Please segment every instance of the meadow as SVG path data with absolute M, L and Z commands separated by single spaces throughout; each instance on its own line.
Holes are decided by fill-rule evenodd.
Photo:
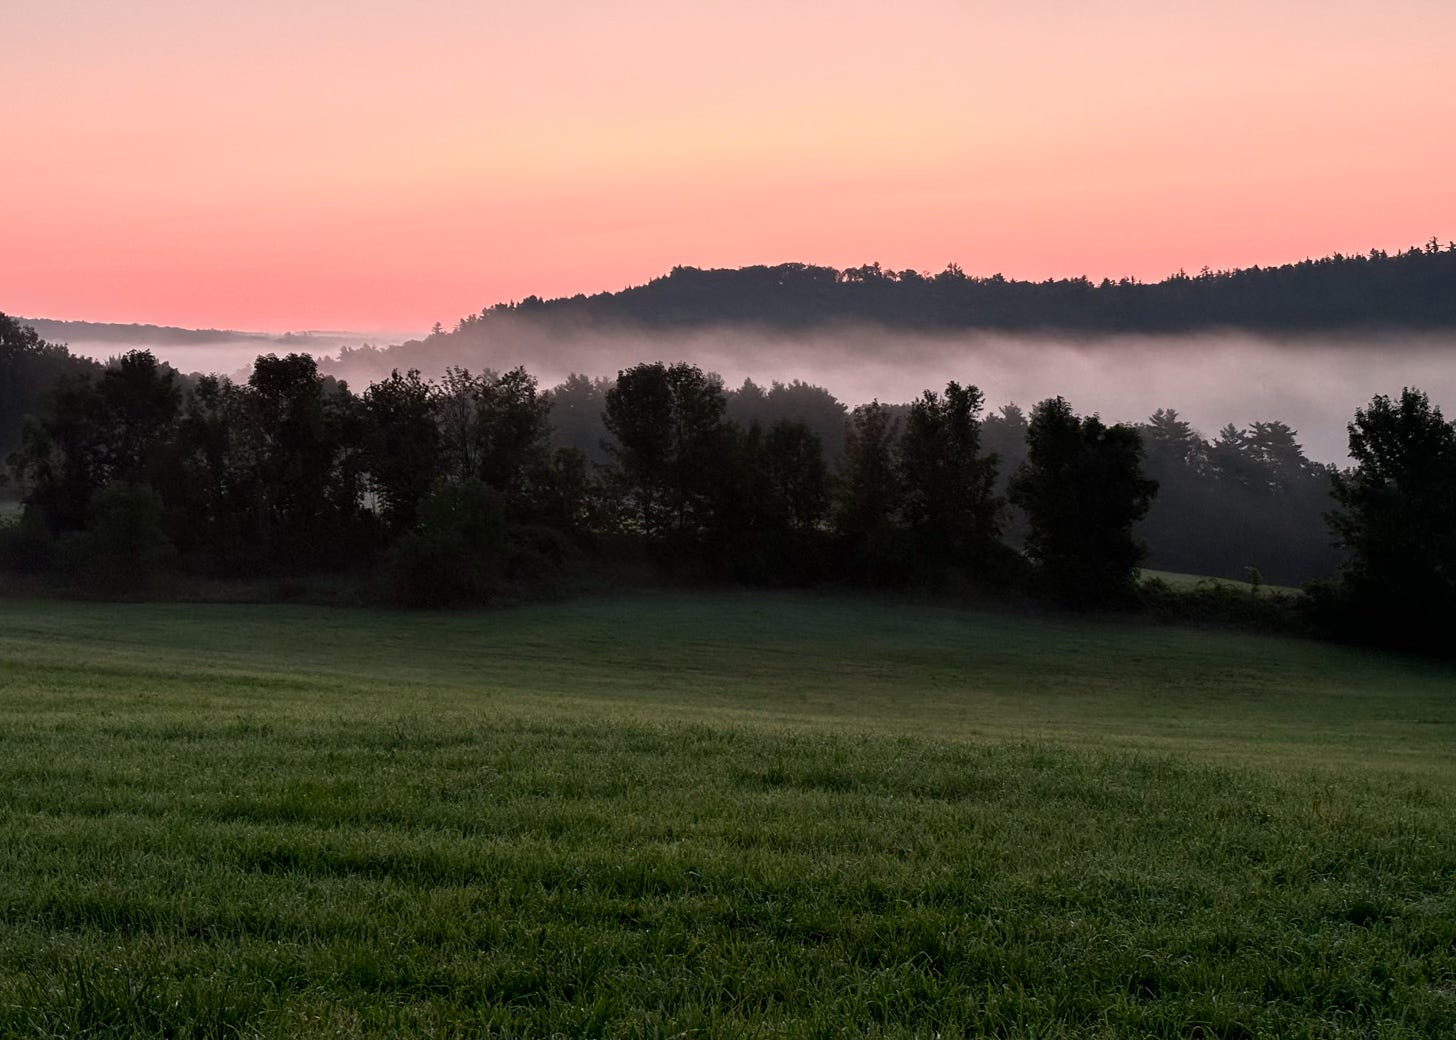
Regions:
M 0 1036 L 831 1037 L 1423 1037 L 1456 1034 L 1456 671 L 1446 665 L 1287 638 L 1100 619 L 1018 616 L 886 600 L 727 593 L 620 597 L 459 614 L 397 613 L 283 605 L 111 604 L 0 599 Z
M 1297 597 L 1302 594 L 1300 588 L 1261 581 L 1257 586 L 1248 581 L 1144 568 L 1139 573 L 1140 580 L 1154 580 L 1163 582 L 1173 590 L 1226 589 L 1252 595 L 1276 595 Z

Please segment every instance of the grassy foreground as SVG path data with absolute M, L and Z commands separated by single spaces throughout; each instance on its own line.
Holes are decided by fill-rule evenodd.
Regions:
M 1456 1034 L 1456 672 L 1441 666 L 1296 641 L 1110 622 L 1044 621 L 866 601 L 729 595 L 572 603 L 466 615 L 404 615 L 298 607 L 107 605 L 0 600 L 0 1036 L 599 1036 L 1412 1037 Z

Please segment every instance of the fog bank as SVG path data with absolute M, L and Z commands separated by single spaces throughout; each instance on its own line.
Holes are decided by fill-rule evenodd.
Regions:
M 1343 463 L 1347 456 L 1346 422 L 1377 393 L 1396 394 L 1406 385 L 1420 386 L 1450 413 L 1456 410 L 1456 334 L 1370 334 L 1279 339 L 1240 331 L 1176 335 L 1090 336 L 1054 333 L 1015 335 L 989 333 L 919 334 L 873 328 L 838 328 L 799 332 L 748 332 L 741 328 L 601 333 L 583 329 L 552 330 L 521 323 L 489 338 L 446 335 L 384 351 L 355 352 L 325 366 L 359 387 L 391 369 L 415 367 L 432 377 L 449 365 L 499 369 L 523 364 L 547 386 L 573 372 L 609 376 L 637 362 L 687 360 L 721 374 L 731 387 L 748 377 L 761 384 L 798 379 L 822 385 L 850 405 L 872 400 L 903 401 L 952 380 L 979 385 L 993 407 L 1012 401 L 1025 407 L 1060 393 L 1080 412 L 1098 412 L 1107 420 L 1141 421 L 1158 408 L 1175 408 L 1207 437 L 1229 422 L 1242 427 L 1254 421 L 1280 419 L 1297 429 L 1309 456 L 1321 461 Z
M 1398 394 L 1404 385 L 1420 386 L 1449 414 L 1456 413 L 1456 333 L 1399 333 L 1279 338 L 1238 331 L 1172 335 L 1091 336 L 1071 333 L 1005 334 L 978 332 L 926 334 L 867 327 L 822 328 L 797 332 L 747 330 L 741 327 L 659 330 L 604 330 L 504 320 L 491 323 L 489 332 L 437 336 L 385 349 L 338 349 L 345 337 L 267 343 L 261 351 L 257 340 L 151 348 L 179 370 L 244 374 L 257 353 L 309 349 L 321 357 L 321 367 L 359 390 L 394 369 L 418 368 L 427 378 L 438 377 L 449 365 L 500 370 L 522 364 L 549 387 L 573 372 L 609 377 L 638 362 L 687 360 L 720 374 L 731 387 L 748 377 L 761 384 L 798 379 L 824 386 L 849 406 L 875 399 L 899 403 L 952 380 L 979 385 L 993 408 L 1012 401 L 1025 407 L 1059 393 L 1080 412 L 1097 412 L 1110 421 L 1140 421 L 1159 408 L 1174 408 L 1209 438 L 1224 424 L 1280 419 L 1295 427 L 1311 459 L 1342 464 L 1347 459 L 1345 423 L 1377 393 Z M 125 349 L 110 341 L 93 354 L 83 342 L 71 344 L 74 351 L 104 358 Z

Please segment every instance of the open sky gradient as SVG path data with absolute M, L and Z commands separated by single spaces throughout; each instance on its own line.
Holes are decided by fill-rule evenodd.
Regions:
M 954 260 L 973 275 L 1160 277 L 1176 269 L 1243 265 L 1456 237 L 1456 4 L 1448 0 L 1270 0 L 1073 2 L 739 0 L 731 5 L 659 0 L 514 3 L 435 0 L 131 0 L 4 0 L 0 103 L 10 153 L 0 178 L 0 310 L 27 316 L 262 329 L 333 328 L 419 330 L 501 300 L 623 288 L 679 265 L 724 266 L 797 260 L 846 266 L 870 261 L 934 271 Z

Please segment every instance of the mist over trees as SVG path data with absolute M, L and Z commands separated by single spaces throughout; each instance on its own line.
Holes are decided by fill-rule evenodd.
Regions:
M 1295 585 L 1328 577 L 1339 567 L 1343 556 L 1323 520 L 1333 506 L 1331 479 L 1336 469 L 1307 459 L 1293 429 L 1280 421 L 1256 422 L 1243 430 L 1228 423 L 1211 440 L 1203 438 L 1173 409 L 1160 409 L 1137 427 L 1143 440 L 1146 473 L 1160 488 L 1139 531 L 1151 547 L 1151 563 L 1159 569 L 1236 578 L 1254 571 L 1272 582 Z
M 800 383 L 724 388 L 720 379 L 689 364 L 639 363 L 610 382 L 575 376 L 544 392 L 522 368 L 500 373 L 448 369 L 438 381 L 398 371 L 355 394 L 302 355 L 260 356 L 245 384 L 213 376 L 187 381 L 146 352 L 131 352 L 98 371 L 60 378 L 9 460 L 17 490 L 24 495 L 32 529 L 60 542 L 96 523 L 99 498 L 111 487 L 145 488 L 160 501 L 159 533 L 183 565 L 224 574 L 344 567 L 378 556 L 421 527 L 424 505 L 443 486 L 478 481 L 517 537 L 559 563 L 584 536 L 639 537 L 682 564 L 747 581 L 847 580 L 875 584 L 950 584 L 1007 579 L 1020 565 L 1019 547 L 1055 571 L 1049 496 L 1036 493 L 1035 475 L 1054 463 L 1037 445 L 1055 401 L 1038 406 L 1031 421 L 1013 404 L 987 415 L 980 390 L 954 382 L 901 406 L 874 402 L 849 411 L 823 389 Z M 1289 429 L 1274 423 L 1205 443 L 1171 412 L 1160 412 L 1140 430 L 1085 420 L 1098 445 L 1112 437 L 1141 466 L 1146 442 L 1152 479 L 1167 481 L 1173 509 L 1144 528 L 1156 534 L 1153 562 L 1197 555 L 1206 573 L 1232 573 L 1257 565 L 1280 577 L 1281 527 L 1294 493 L 1310 494 L 1323 470 L 1306 463 Z M 1222 556 L 1200 542 L 1201 530 L 1178 507 L 1187 498 L 1201 520 L 1226 492 L 1224 481 L 1249 492 L 1248 509 L 1265 508 L 1266 523 L 1246 542 L 1228 539 Z M 1080 500 L 1115 485 L 1090 446 L 1063 445 L 1058 486 Z M 1115 522 L 1127 538 L 1145 504 Z M 1141 558 L 1128 549 L 1124 572 Z M 551 568 L 538 558 L 524 570 Z M 1223 512 L 1237 519 L 1238 499 Z
M 1223 428 L 1207 439 L 1169 407 L 1132 426 L 1079 415 L 1061 398 L 989 411 L 977 386 L 952 382 L 906 403 L 845 406 L 823 388 L 800 382 L 732 387 L 692 364 L 638 363 L 609 380 L 574 375 L 544 391 L 524 368 L 477 373 L 450 367 L 436 380 L 397 371 L 356 393 L 300 354 L 258 356 L 245 383 L 214 376 L 187 378 L 140 350 L 101 366 L 80 362 L 12 322 L 5 326 L 4 400 L 30 412 L 7 466 L 24 512 L 0 532 L 0 563 L 14 570 L 57 574 L 107 592 L 122 591 L 161 573 L 241 577 L 336 572 L 376 574 L 381 594 L 412 605 L 470 603 L 595 567 L 637 563 L 679 578 L 778 585 L 839 584 L 1043 595 L 1074 608 L 1131 602 L 1140 566 L 1279 583 L 1325 581 L 1316 598 L 1330 628 L 1429 646 L 1455 610 L 1456 431 L 1422 393 L 1408 389 L 1398 403 L 1379 396 L 1349 426 L 1355 468 L 1342 473 L 1307 459 L 1294 429 L 1276 420 Z
M 397 369 L 437 374 L 450 366 L 507 368 L 526 357 L 545 385 L 574 372 L 609 378 L 645 357 L 680 358 L 725 375 L 730 392 L 744 383 L 803 380 L 829 387 L 848 406 L 872 400 L 907 402 L 926 388 L 973 371 L 992 408 L 1013 400 L 1025 406 L 1061 393 L 1086 409 L 1123 419 L 1146 417 L 1159 407 L 1175 407 L 1211 439 L 1222 424 L 1281 419 L 1300 431 L 1310 457 L 1326 463 L 1344 460 L 1343 423 L 1373 389 L 1420 384 L 1443 401 L 1456 391 L 1456 378 L 1443 360 L 1450 352 L 1452 323 L 1402 301 L 1405 291 L 1428 294 L 1437 310 L 1447 305 L 1449 249 L 1331 258 L 1298 265 L 1174 278 L 1162 283 L 1178 302 L 1169 321 L 1138 318 L 1133 310 L 1041 306 L 1049 283 L 1009 282 L 944 272 L 932 276 L 882 272 L 872 291 L 860 275 L 824 268 L 810 281 L 829 288 L 805 297 L 795 265 L 721 272 L 679 272 L 629 291 L 526 305 L 496 305 L 443 327 L 435 334 L 385 349 L 356 349 L 319 362 L 322 370 L 362 386 Z M 948 292 L 963 280 L 986 293 L 1029 293 L 1025 319 L 980 305 L 946 316 L 919 297 L 935 282 Z M 1285 282 L 1333 280 L 1340 312 L 1312 303 L 1309 320 L 1264 320 L 1288 302 Z M 1267 312 L 1199 309 L 1184 299 L 1242 279 L 1265 285 L 1249 295 Z M 707 287 L 695 309 L 670 308 L 658 317 L 653 301 L 679 279 L 700 277 Z M 1325 317 L 1389 299 L 1363 320 Z M 853 302 L 900 298 L 905 293 L 904 314 Z M 743 299 L 719 307 L 718 281 Z M 833 458 L 832 426 L 815 426 Z M 1134 300 L 1153 284 L 1127 283 Z M 1080 288 L 1067 298 L 1080 301 L 1089 294 Z

